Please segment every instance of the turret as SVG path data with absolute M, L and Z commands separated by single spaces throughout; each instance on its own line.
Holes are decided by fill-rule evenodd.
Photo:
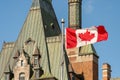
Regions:
M 40 66 L 40 59 L 41 55 L 40 57 L 40 52 L 38 48 L 39 47 L 35 47 L 35 49 L 33 55 L 34 60 L 33 65 L 35 75 L 35 79 L 39 79 L 39 78 L 43 73 L 43 71 L 41 67 Z
M 81 28 L 81 8 L 82 0 L 68 0 L 68 26 L 71 28 L 76 29 Z

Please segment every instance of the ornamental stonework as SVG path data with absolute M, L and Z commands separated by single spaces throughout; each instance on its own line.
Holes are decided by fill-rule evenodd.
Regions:
M 69 3 L 73 3 L 78 2 L 78 3 L 82 1 L 83 0 L 69 0 Z

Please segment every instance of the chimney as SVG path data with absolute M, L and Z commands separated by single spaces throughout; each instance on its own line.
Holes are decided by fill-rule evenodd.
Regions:
M 103 63 L 102 68 L 102 80 L 110 80 L 111 76 L 111 66 L 107 63 Z

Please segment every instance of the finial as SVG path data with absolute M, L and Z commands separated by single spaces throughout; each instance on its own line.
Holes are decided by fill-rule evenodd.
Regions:
M 65 23 L 64 19 L 62 17 L 61 22 L 61 23 Z

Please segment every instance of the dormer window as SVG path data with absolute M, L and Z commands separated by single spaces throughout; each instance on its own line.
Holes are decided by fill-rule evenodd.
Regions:
M 40 56 L 41 58 L 39 49 L 40 48 L 36 47 L 33 54 L 33 65 L 34 67 L 39 66 Z
M 26 57 L 28 57 L 26 51 L 25 53 L 24 48 L 21 52 L 20 50 L 20 55 L 17 60 L 16 63 L 16 64 L 13 69 L 14 76 L 14 80 L 29 80 L 30 74 L 29 76 L 30 68 L 30 64 L 27 63 L 27 61 Z M 27 74 L 28 74 L 28 75 L 27 76 Z
M 38 56 L 35 56 L 34 59 L 34 64 L 37 65 L 38 63 Z

